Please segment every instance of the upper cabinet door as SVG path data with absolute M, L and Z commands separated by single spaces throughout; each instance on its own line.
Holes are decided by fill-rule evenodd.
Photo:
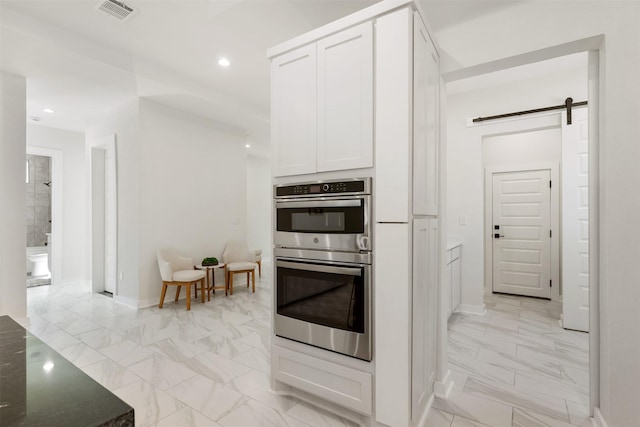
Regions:
M 318 171 L 330 171 L 369 167 L 373 166 L 373 22 L 368 22 L 317 41 L 318 63 L 318 130 L 317 167 Z
M 414 18 L 414 129 L 413 154 L 413 214 L 438 216 L 438 203 L 439 107 L 439 69 L 437 53 L 428 33 L 419 15 L 415 13 Z
M 315 43 L 295 50 L 273 59 L 271 67 L 272 77 L 272 104 L 271 109 L 272 123 L 272 130 L 273 176 L 285 176 L 312 173 L 316 172 L 316 70 L 317 64 Z

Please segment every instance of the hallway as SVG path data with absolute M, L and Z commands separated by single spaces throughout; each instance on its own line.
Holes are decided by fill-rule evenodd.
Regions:
M 449 362 L 455 384 L 449 400 L 436 399 L 429 417 L 429 427 L 447 426 L 540 427 L 591 426 L 588 415 L 589 395 L 589 334 L 561 329 L 559 325 L 562 304 L 539 299 L 497 294 L 484 297 L 487 312 L 485 316 L 453 314 L 449 321 Z

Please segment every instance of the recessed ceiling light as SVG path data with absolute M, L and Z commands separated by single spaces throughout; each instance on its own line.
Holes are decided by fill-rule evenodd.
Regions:
M 49 108 L 44 108 L 42 111 L 46 113 L 54 113 L 55 111 Z
M 252 146 L 249 144 L 245 144 L 246 149 L 247 148 L 250 148 Z
M 225 57 L 221 57 L 220 59 L 219 57 L 218 63 L 220 66 L 227 67 L 230 65 L 230 61 L 226 58 Z

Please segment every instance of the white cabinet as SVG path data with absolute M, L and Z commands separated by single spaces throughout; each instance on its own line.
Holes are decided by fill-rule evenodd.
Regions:
M 272 118 L 271 125 L 272 129 L 273 171 L 274 176 L 281 176 L 311 173 L 316 172 L 316 70 L 317 66 L 316 55 L 316 45 L 312 44 L 295 50 L 275 58 L 271 63 L 272 81 Z
M 407 410 L 411 397 L 411 286 L 411 242 L 412 234 L 411 225 L 406 223 L 376 223 L 374 233 L 374 308 L 373 312 L 375 340 L 373 350 L 375 366 L 375 408 L 377 421 L 388 426 L 409 426 L 410 414 Z
M 360 25 L 325 38 L 317 42 L 318 68 L 318 91 L 317 106 L 318 112 L 317 171 L 328 171 L 373 167 L 373 25 L 371 21 Z
M 393 222 L 404 222 L 409 220 L 411 214 L 438 216 L 438 202 L 439 88 L 440 82 L 438 56 L 433 43 L 419 15 L 409 11 L 400 11 L 378 19 L 376 25 L 376 99 L 385 101 L 376 103 L 376 143 L 375 147 L 376 189 L 376 221 Z
M 370 373 L 364 372 L 275 345 L 271 347 L 272 373 L 274 379 L 342 406 L 367 415 L 372 413 L 372 377 Z
M 273 175 L 277 177 L 328 171 L 373 167 L 373 23 L 369 21 L 276 57 L 272 61 L 272 117 Z
M 415 219 L 413 229 L 413 265 L 412 316 L 412 378 L 411 385 L 412 419 L 417 425 L 432 394 L 436 370 L 437 304 L 437 283 L 438 221 L 434 219 Z
M 439 87 L 440 83 L 438 57 L 433 43 L 417 11 L 414 15 L 414 37 L 413 132 L 413 215 L 438 215 L 438 161 Z
M 447 252 L 447 279 L 445 282 L 445 301 L 449 303 L 446 308 L 448 309 L 447 317 L 457 309 L 461 301 L 461 246 L 457 246 L 450 248 Z

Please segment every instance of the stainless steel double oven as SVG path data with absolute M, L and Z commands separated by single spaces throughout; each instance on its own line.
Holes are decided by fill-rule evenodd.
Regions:
M 371 213 L 371 178 L 361 178 L 274 186 L 275 226 L 274 240 L 275 246 L 276 290 L 275 303 L 276 309 L 274 326 L 276 335 L 368 361 L 371 361 L 371 262 L 372 258 Z

